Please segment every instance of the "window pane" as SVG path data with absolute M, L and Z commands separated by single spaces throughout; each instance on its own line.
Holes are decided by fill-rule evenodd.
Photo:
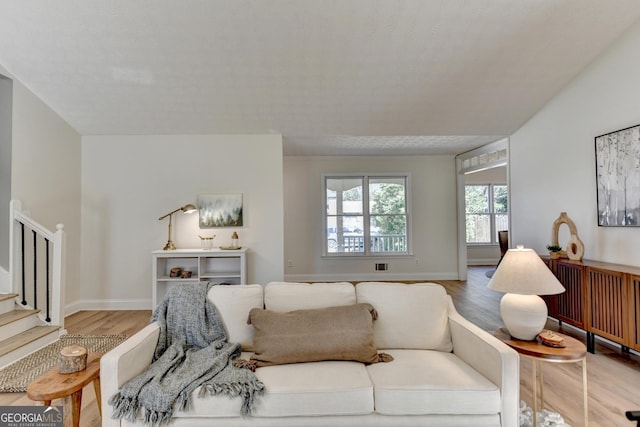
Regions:
M 369 180 L 370 231 L 370 249 L 372 253 L 381 252 L 407 252 L 406 207 L 406 177 L 376 177 Z
M 508 198 L 507 185 L 497 184 L 490 184 L 482 185 L 477 184 L 473 185 L 465 185 L 466 221 L 466 243 L 494 244 L 498 242 L 498 232 L 504 230 L 508 230 Z
M 344 253 L 368 255 L 374 253 L 408 253 L 407 206 L 408 176 L 374 176 L 364 175 L 362 176 L 325 176 L 325 200 L 326 208 L 325 253 L 338 255 Z
M 491 243 L 491 236 L 490 215 L 486 214 L 466 214 L 466 241 L 469 243 Z
M 389 177 L 387 178 L 370 178 L 369 183 L 369 202 L 371 214 L 403 214 L 406 212 L 405 177 Z
M 363 216 L 337 216 L 335 217 L 327 217 L 327 253 L 353 252 L 364 252 Z
M 489 185 L 465 185 L 465 208 L 467 213 L 489 213 Z
M 383 216 L 371 216 L 371 223 L 370 228 L 371 232 L 370 245 L 372 253 L 383 252 L 408 252 L 407 240 L 406 219 L 405 215 L 385 215 Z
M 326 183 L 326 206 L 328 215 L 351 214 L 363 215 L 363 199 L 362 194 L 363 182 L 363 178 L 357 177 L 355 178 L 327 178 Z
M 496 237 L 495 235 L 496 242 L 499 242 L 498 236 L 498 232 L 501 231 L 509 231 L 508 216 L 507 214 L 496 214 L 495 217 L 495 223 Z
M 497 213 L 508 213 L 508 200 L 507 185 L 494 185 L 493 188 L 494 212 Z

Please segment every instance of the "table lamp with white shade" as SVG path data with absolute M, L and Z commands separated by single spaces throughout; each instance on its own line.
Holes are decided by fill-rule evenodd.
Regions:
M 488 284 L 489 289 L 505 293 L 500 302 L 502 318 L 508 332 L 514 338 L 522 340 L 534 340 L 543 329 L 545 325 L 548 312 L 546 304 L 538 295 L 550 295 L 562 293 L 566 290 L 544 263 L 537 253 L 530 249 L 525 249 L 521 244 L 515 249 L 508 250 Z

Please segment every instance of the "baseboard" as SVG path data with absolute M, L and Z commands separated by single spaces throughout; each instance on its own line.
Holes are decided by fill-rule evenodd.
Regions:
M 141 299 L 139 300 L 80 300 L 72 303 L 65 306 L 65 317 L 80 311 L 95 310 L 150 310 L 152 305 L 150 299 Z
M 429 273 L 399 273 L 377 272 L 379 273 L 361 274 L 363 273 L 349 274 L 330 274 L 310 275 L 306 274 L 298 275 L 292 274 L 283 276 L 285 281 L 296 282 L 327 282 L 346 281 L 350 282 L 373 281 L 418 281 L 441 280 L 458 280 L 458 276 L 457 272 Z

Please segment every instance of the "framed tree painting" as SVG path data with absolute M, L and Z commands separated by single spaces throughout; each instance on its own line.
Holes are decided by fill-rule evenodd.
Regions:
M 640 226 L 640 125 L 631 127 L 595 137 L 596 170 L 598 226 L 635 227 Z
M 201 194 L 198 198 L 199 222 L 200 228 L 229 227 L 237 227 L 243 225 L 243 199 L 242 194 Z

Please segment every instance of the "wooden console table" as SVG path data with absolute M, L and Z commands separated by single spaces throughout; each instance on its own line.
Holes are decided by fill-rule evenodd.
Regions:
M 562 294 L 543 297 L 547 304 L 550 316 L 564 322 L 586 331 L 587 335 L 587 348 L 590 353 L 595 353 L 595 336 L 600 336 L 621 345 L 622 351 L 627 351 L 631 348 L 640 352 L 640 268 L 636 267 L 587 260 L 579 261 L 571 261 L 567 259 L 551 259 L 543 257 L 551 270 L 567 290 Z
M 546 346 L 536 341 L 525 341 L 512 338 L 505 329 L 499 329 L 493 334 L 499 339 L 515 350 L 522 356 L 530 358 L 532 363 L 533 425 L 537 427 L 537 412 L 538 408 L 537 397 L 537 385 L 539 381 L 540 395 L 540 409 L 544 409 L 544 392 L 543 371 L 541 362 L 562 363 L 575 363 L 582 362 L 583 401 L 584 419 L 584 425 L 588 427 L 588 405 L 587 382 L 587 350 L 584 344 L 576 339 L 560 333 L 555 333 L 562 337 L 566 346 L 563 348 L 557 348 Z

